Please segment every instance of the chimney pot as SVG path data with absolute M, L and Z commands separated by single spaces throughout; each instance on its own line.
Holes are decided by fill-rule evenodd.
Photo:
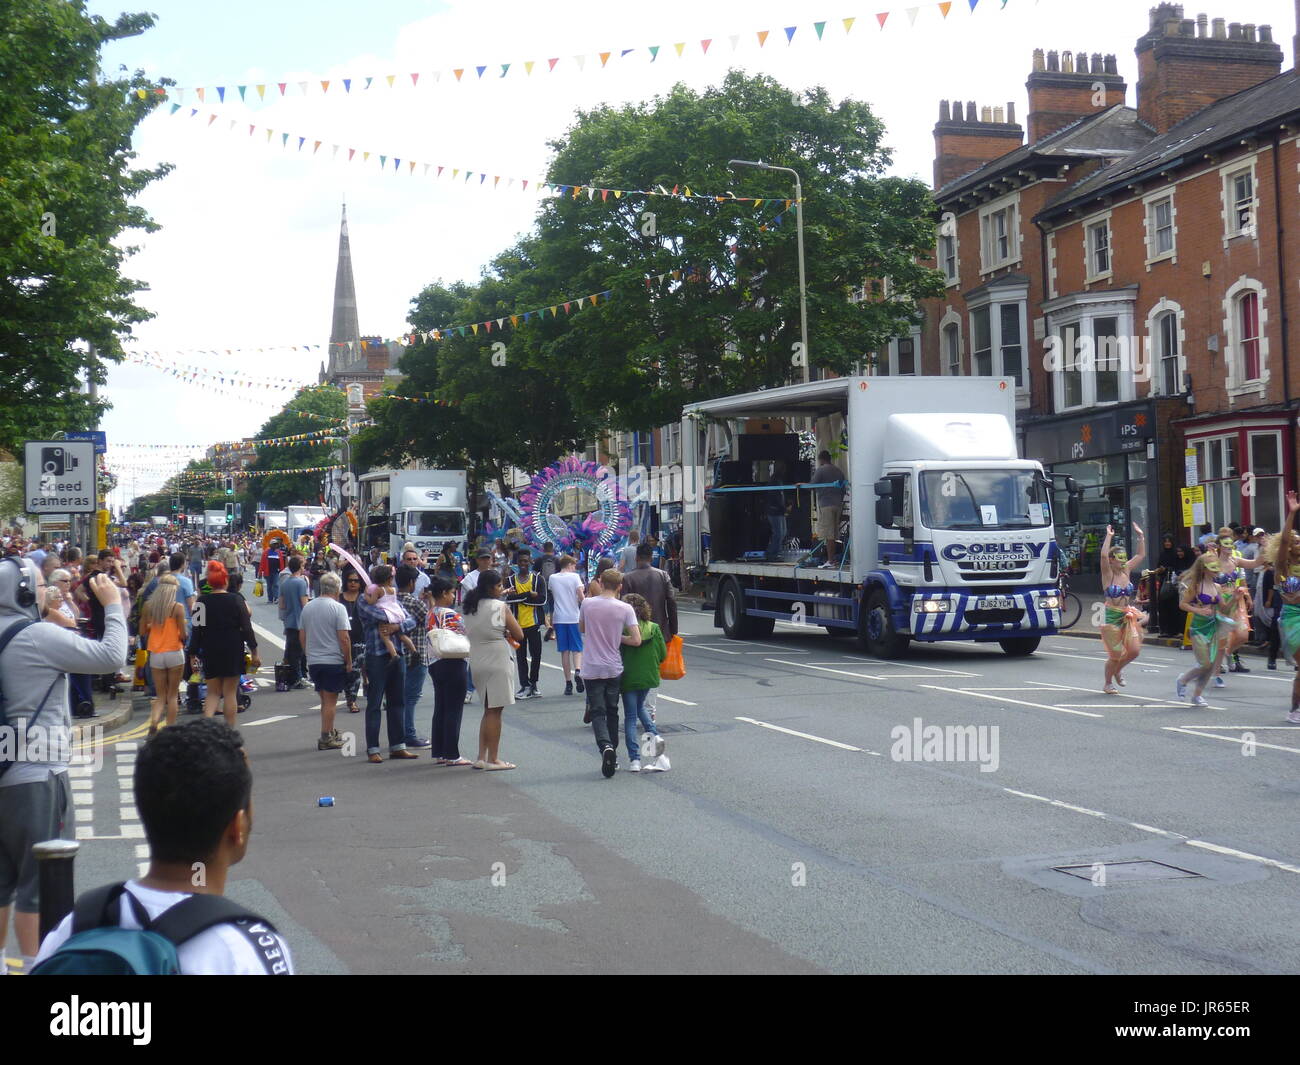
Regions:
M 1185 19 L 1179 23 L 1179 32 L 1181 36 L 1191 37 L 1195 35 L 1195 20 Z
M 1061 56 L 1061 71 L 1064 73 L 1075 73 L 1073 54 L 1071 51 L 1064 51 Z
M 1008 124 L 1014 125 L 1016 121 L 1015 105 L 1014 102 L 1008 102 L 1006 112 L 1007 117 L 1006 119 Z
M 980 118 L 980 122 L 986 124 L 993 122 L 993 109 L 989 106 L 981 106 Z
M 1058 72 L 1061 70 L 1059 53 L 1054 50 L 1047 52 L 1047 70 L 1051 72 Z
M 1229 40 L 1240 41 L 1244 39 L 1243 31 L 1243 27 L 1241 23 L 1229 23 L 1228 30 Z
M 1258 28 L 1259 39 L 1260 43 L 1270 44 L 1273 43 L 1272 27 L 1269 25 L 1263 25 Z
M 997 124 L 1005 124 L 1005 116 L 1004 109 L 1000 106 L 995 106 L 993 109 L 993 121 Z
M 1177 17 L 1171 17 L 1166 19 L 1164 23 L 1163 34 L 1166 37 L 1179 35 L 1181 24 L 1181 19 Z
M 1209 20 L 1206 14 L 1202 13 L 1197 15 L 1197 21 L 1198 37 L 1205 39 L 1208 35 Z
M 1091 57 L 1091 72 L 1095 75 L 1104 73 L 1103 58 L 1100 53 L 1093 53 Z
M 979 122 L 976 105 L 974 101 L 968 101 L 966 109 L 966 122 L 973 124 Z
M 1221 40 L 1227 39 L 1226 19 L 1222 18 L 1215 18 L 1212 22 L 1212 38 Z
M 1117 61 L 1117 57 L 1113 54 L 1105 56 L 1105 61 L 1104 70 L 1106 74 L 1118 76 Z
M 1089 72 L 1088 63 L 1088 58 L 1087 53 L 1083 51 L 1075 52 L 1075 73 L 1087 74 Z
M 1255 24 L 1246 24 L 1243 26 L 1244 38 L 1247 42 L 1255 43 L 1257 39 L 1256 34 L 1257 28 Z
M 1035 71 L 1043 71 L 1046 69 L 1045 58 L 1045 54 L 1043 49 L 1040 48 L 1033 51 L 1033 65 L 1032 69 Z
M 941 100 L 939 110 L 939 121 L 942 123 L 949 123 L 951 120 L 951 111 L 949 102 L 945 100 Z

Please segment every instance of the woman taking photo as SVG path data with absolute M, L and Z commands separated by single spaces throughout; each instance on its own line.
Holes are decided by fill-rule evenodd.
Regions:
M 462 616 L 453 608 L 458 585 L 453 579 L 440 575 L 432 579 L 430 589 L 434 607 L 428 615 L 430 661 L 428 671 L 434 692 L 433 725 L 431 739 L 431 755 L 439 766 L 468 766 L 472 763 L 460 755 L 459 740 L 468 680 L 466 660 L 462 658 L 439 659 L 433 633 L 440 628 L 466 635 Z
M 1133 526 L 1138 540 L 1138 554 L 1131 559 L 1122 545 L 1112 547 L 1114 528 L 1108 525 L 1102 548 L 1101 575 L 1105 605 L 1105 618 L 1099 630 L 1108 656 L 1104 671 L 1104 694 L 1118 694 L 1117 684 L 1123 687 L 1122 669 L 1137 658 L 1141 649 L 1143 625 L 1148 617 L 1135 606 L 1137 590 L 1131 575 L 1145 554 L 1144 534 L 1135 522 Z
M 503 707 L 514 704 L 516 671 L 511 639 L 517 647 L 524 637 L 520 625 L 501 598 L 503 587 L 500 575 L 496 570 L 488 569 L 481 572 L 477 585 L 465 596 L 462 610 L 465 632 L 470 642 L 469 668 L 473 675 L 476 691 L 482 696 L 485 710 L 480 727 L 478 751 L 474 767 L 483 770 L 508 770 L 516 768 L 514 764 L 498 760 Z
M 184 605 L 177 601 L 179 582 L 173 574 L 161 578 L 141 611 L 139 627 L 141 636 L 149 647 L 149 662 L 156 692 L 152 700 L 148 736 L 156 735 L 165 710 L 167 726 L 175 725 L 179 707 L 179 688 L 185 665 L 184 638 L 186 619 Z
M 254 671 L 261 665 L 247 605 L 241 596 L 228 592 L 228 572 L 220 562 L 212 561 L 207 566 L 206 581 L 211 590 L 200 596 L 196 607 L 189 655 L 196 666 L 201 661 L 207 688 L 203 712 L 206 717 L 214 716 L 220 703 L 227 725 L 236 725 L 238 684 L 244 667 L 244 647 L 248 647 Z
M 353 663 L 353 670 L 348 678 L 345 690 L 347 710 L 352 713 L 360 713 L 358 698 L 366 675 L 365 652 L 366 647 L 363 623 L 357 608 L 365 583 L 360 575 L 349 565 L 342 574 L 342 589 L 339 600 L 347 612 L 351 627 L 351 640 Z

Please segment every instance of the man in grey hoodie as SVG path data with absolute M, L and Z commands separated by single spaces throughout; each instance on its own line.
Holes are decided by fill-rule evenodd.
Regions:
M 72 807 L 67 769 L 72 743 L 67 674 L 101 674 L 115 670 L 127 651 L 127 631 L 118 588 L 104 575 L 92 576 L 88 588 L 104 609 L 104 630 L 100 640 L 87 640 L 72 630 L 40 622 L 44 582 L 39 567 L 29 559 L 0 559 L 0 634 L 22 625 L 0 654 L 0 684 L 11 735 L 0 736 L 0 748 L 11 765 L 0 777 L 0 965 L 7 935 L 10 906 L 16 909 L 14 923 L 25 970 L 30 966 L 39 948 L 37 866 L 30 849 L 34 843 L 63 837 L 69 827 Z

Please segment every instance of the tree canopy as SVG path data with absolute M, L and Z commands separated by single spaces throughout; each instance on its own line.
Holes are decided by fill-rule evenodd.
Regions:
M 93 426 L 106 406 L 79 391 L 89 371 L 100 385 L 106 381 L 105 363 L 121 360 L 120 336 L 152 315 L 135 303 L 135 294 L 147 287 L 122 275 L 123 262 L 137 249 L 116 243 L 127 230 L 154 231 L 157 227 L 132 198 L 171 168 L 133 169 L 132 131 L 159 101 L 142 71 L 109 79 L 99 69 L 99 52 L 104 43 L 142 33 L 154 24 L 150 14 L 122 14 L 112 23 L 88 14 L 83 0 L 0 0 L 0 267 L 0 449 L 19 453 L 25 440 Z M 98 358 L 73 349 L 73 345 L 94 344 Z M 134 90 L 149 90 L 142 100 Z

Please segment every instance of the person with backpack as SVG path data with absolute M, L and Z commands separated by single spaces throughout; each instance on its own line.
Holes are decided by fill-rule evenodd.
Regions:
M 104 575 L 92 576 L 88 588 L 105 612 L 102 638 L 89 641 L 73 630 L 53 624 L 39 624 L 44 588 L 39 568 L 29 560 L 7 557 L 0 561 L 0 729 L 20 740 L 0 756 L 0 904 L 0 955 L 7 937 L 10 909 L 15 910 L 14 925 L 24 966 L 29 966 L 38 949 L 39 900 L 37 863 L 31 850 L 34 843 L 70 836 L 72 814 L 68 765 L 72 745 L 67 673 L 98 674 L 112 670 L 125 654 L 127 643 L 126 623 L 118 590 Z
M 252 776 L 240 733 L 215 718 L 199 718 L 161 731 L 140 749 L 134 772 L 134 797 L 151 854 L 147 876 L 98 888 L 79 896 L 72 911 L 42 942 L 34 975 L 293 975 L 290 947 L 269 922 L 223 897 L 229 869 L 245 857 L 252 825 L 251 798 Z

